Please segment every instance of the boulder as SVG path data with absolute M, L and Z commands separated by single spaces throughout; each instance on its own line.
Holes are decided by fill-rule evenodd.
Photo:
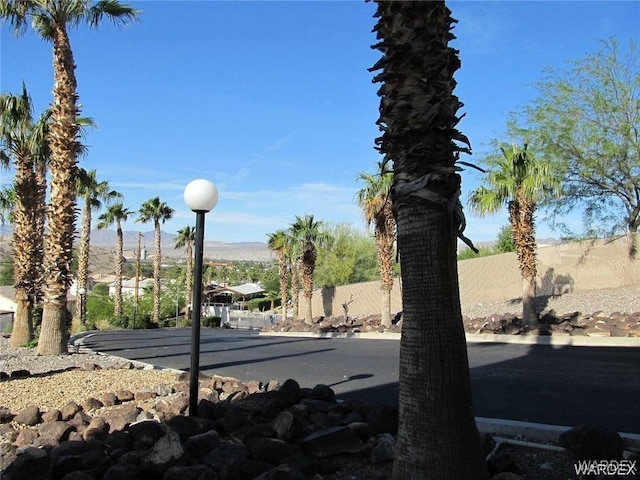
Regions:
M 605 427 L 590 425 L 581 425 L 570 429 L 562 433 L 559 438 L 559 445 L 567 450 L 574 459 L 579 460 L 621 460 L 624 449 L 624 441 L 618 433 Z

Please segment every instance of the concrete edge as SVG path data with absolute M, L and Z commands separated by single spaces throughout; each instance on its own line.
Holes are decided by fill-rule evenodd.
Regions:
M 264 332 L 260 331 L 259 336 L 276 336 L 297 337 L 320 338 L 357 338 L 364 339 L 387 340 L 400 340 L 400 333 L 378 333 L 366 332 L 344 333 L 339 333 L 325 332 L 321 333 L 315 332 Z
M 640 338 L 630 337 L 599 337 L 577 336 L 514 335 L 498 334 L 466 334 L 467 343 L 503 343 L 533 345 L 569 346 L 602 347 L 640 347 Z
M 481 433 L 488 433 L 496 435 L 519 436 L 541 443 L 559 444 L 559 435 L 573 427 L 556 425 L 542 424 L 483 417 L 476 417 L 476 425 Z M 618 432 L 625 442 L 625 447 L 628 448 L 640 449 L 640 434 L 629 433 L 625 432 Z
M 609 347 L 640 347 L 640 338 L 630 337 L 598 337 L 564 336 L 547 336 L 492 334 L 466 334 L 467 343 L 501 343 L 535 345 L 568 346 Z M 381 340 L 400 340 L 401 333 L 377 333 L 371 332 L 337 333 L 327 332 L 323 333 L 311 332 L 260 332 L 259 335 L 266 336 L 275 336 L 321 338 L 355 338 Z

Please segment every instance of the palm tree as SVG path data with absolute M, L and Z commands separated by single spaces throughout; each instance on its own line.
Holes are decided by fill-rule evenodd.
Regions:
M 16 347 L 24 345 L 31 341 L 34 333 L 32 320 L 33 308 L 40 299 L 41 295 L 40 283 L 42 278 L 42 232 L 37 229 L 45 215 L 43 198 L 45 189 L 38 181 L 36 170 L 38 162 L 44 163 L 47 154 L 46 127 L 48 116 L 44 113 L 34 124 L 32 114 L 32 102 L 24 84 L 21 95 L 0 95 L 0 161 L 5 168 L 12 161 L 15 168 L 15 179 L 13 184 L 2 191 L 2 208 L 13 225 L 14 289 L 16 304 L 16 312 L 11 340 L 11 346 Z
M 282 319 L 287 320 L 287 309 L 288 293 L 289 279 L 288 256 L 288 252 L 290 248 L 291 238 L 285 230 L 280 230 L 268 235 L 268 241 L 267 245 L 269 249 L 276 253 L 277 257 L 281 304 L 282 312 Z
M 443 1 L 422 2 L 377 0 L 377 23 L 374 29 L 380 42 L 375 46 L 383 55 L 371 70 L 380 70 L 373 80 L 380 83 L 380 117 L 378 121 L 382 134 L 376 141 L 377 148 L 384 156 L 384 162 L 393 162 L 394 179 L 391 193 L 397 226 L 397 244 L 401 266 L 403 313 L 403 327 L 400 345 L 399 422 L 392 477 L 396 480 L 435 478 L 442 480 L 471 480 L 488 479 L 488 474 L 474 417 L 467 352 L 461 312 L 456 257 L 457 239 L 465 225 L 459 198 L 461 180 L 455 164 L 461 151 L 469 151 L 467 138 L 456 129 L 459 118 L 456 114 L 461 104 L 453 92 L 456 83 L 452 76 L 460 65 L 457 52 L 447 44 L 453 38 L 451 13 Z
M 154 222 L 155 241 L 153 269 L 154 281 L 154 302 L 152 316 L 152 320 L 157 323 L 159 322 L 160 312 L 160 286 L 161 248 L 161 233 L 160 224 L 172 218 L 174 210 L 165 203 L 160 201 L 160 197 L 155 197 L 143 203 L 138 213 L 139 216 L 136 222 L 146 223 L 150 221 Z
M 394 258 L 393 253 L 395 238 L 395 220 L 393 214 L 390 196 L 390 191 L 393 180 L 393 173 L 380 161 L 378 165 L 379 170 L 376 174 L 361 173 L 357 179 L 365 184 L 357 193 L 357 199 L 364 216 L 367 227 L 374 225 L 374 232 L 378 263 L 380 271 L 380 285 L 382 292 L 381 324 L 386 327 L 391 327 L 391 293 L 394 282 L 393 262 Z
M 316 247 L 327 240 L 327 234 L 321 230 L 322 221 L 315 221 L 313 215 L 306 215 L 303 217 L 295 216 L 295 222 L 290 226 L 289 233 L 293 239 L 293 242 L 298 244 L 301 252 L 300 259 L 301 275 L 301 279 L 305 301 L 304 322 L 309 325 L 313 324 L 312 313 L 313 277 L 317 255 L 317 251 Z
M 83 200 L 82 213 L 81 233 L 78 256 L 77 283 L 78 289 L 87 289 L 88 270 L 90 250 L 90 237 L 92 217 L 92 211 L 98 211 L 102 206 L 102 202 L 110 203 L 112 200 L 123 197 L 118 191 L 111 190 L 107 181 L 98 181 L 96 169 L 87 171 L 83 168 L 79 168 L 77 173 L 76 182 L 77 194 Z M 80 325 L 82 329 L 86 329 L 86 303 L 81 295 L 80 300 L 76 305 L 75 317 L 80 320 Z
M 45 242 L 45 267 L 46 291 L 38 350 L 38 354 L 61 354 L 67 351 L 66 303 L 68 287 L 71 282 L 70 268 L 73 251 L 73 238 L 75 227 L 75 192 L 77 160 L 81 147 L 79 140 L 79 126 L 76 120 L 79 110 L 75 63 L 67 29 L 83 24 L 96 28 L 105 16 L 116 24 L 123 24 L 136 17 L 137 11 L 115 0 L 103 0 L 92 5 L 89 0 L 62 0 L 54 1 L 32 0 L 0 0 L 0 18 L 7 21 L 17 34 L 23 33 L 29 20 L 36 31 L 44 40 L 52 43 L 54 80 L 50 130 L 49 134 L 51 186 L 50 205 L 48 212 L 48 233 Z
M 185 320 L 190 319 L 190 307 L 193 301 L 192 296 L 193 281 L 194 255 L 193 249 L 196 237 L 196 228 L 191 226 L 187 226 L 178 231 L 174 247 L 176 249 L 181 248 L 185 248 L 186 262 L 185 280 L 186 284 L 185 315 Z
M 124 247 L 122 226 L 122 222 L 126 221 L 133 212 L 124 207 L 122 203 L 119 202 L 108 206 L 106 211 L 99 216 L 97 227 L 99 229 L 104 229 L 114 224 L 116 225 L 117 241 L 115 259 L 115 272 L 116 280 L 114 300 L 114 316 L 121 317 L 123 313 L 122 290 L 123 254 Z
M 473 211 L 482 216 L 496 213 L 503 206 L 507 207 L 513 240 L 516 247 L 516 253 L 523 282 L 522 304 L 523 308 L 523 325 L 531 329 L 537 327 L 538 319 L 535 302 L 537 269 L 536 262 L 536 244 L 534 218 L 537 204 L 549 196 L 559 194 L 560 188 L 559 177 L 554 175 L 550 162 L 538 160 L 528 151 L 526 143 L 521 149 L 515 145 L 500 147 L 502 155 L 487 158 L 486 162 L 491 168 L 485 175 L 486 187 L 482 186 L 472 192 L 469 197 L 469 204 Z

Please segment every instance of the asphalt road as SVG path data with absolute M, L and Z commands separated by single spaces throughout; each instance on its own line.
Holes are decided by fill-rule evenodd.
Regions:
M 475 416 L 569 426 L 584 424 L 602 425 L 619 431 L 640 434 L 640 349 L 607 347 L 558 347 L 543 345 L 526 345 L 480 343 L 468 345 Z M 201 332 L 200 365 L 201 372 L 235 377 L 243 381 L 256 380 L 261 381 L 295 379 L 305 388 L 325 383 L 333 388 L 337 396 L 342 398 L 355 397 L 371 403 L 397 404 L 399 340 L 338 339 L 261 336 L 251 331 L 204 328 Z M 188 370 L 190 366 L 191 328 L 136 331 L 123 330 L 95 333 L 83 338 L 84 345 L 93 350 L 159 366 Z

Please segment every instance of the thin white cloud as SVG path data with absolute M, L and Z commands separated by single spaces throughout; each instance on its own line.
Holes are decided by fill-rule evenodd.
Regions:
M 265 152 L 273 152 L 282 150 L 295 135 L 295 133 L 291 133 L 291 134 L 279 139 L 273 143 L 266 147 L 264 149 Z

